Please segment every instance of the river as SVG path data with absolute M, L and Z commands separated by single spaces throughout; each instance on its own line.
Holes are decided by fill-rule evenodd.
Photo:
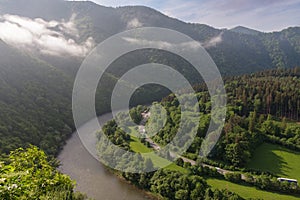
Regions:
M 61 163 L 59 170 L 63 173 L 68 174 L 72 179 L 76 181 L 77 185 L 76 190 L 89 195 L 87 196 L 96 200 L 139 200 L 150 199 L 145 193 L 126 182 L 122 180 L 112 173 L 107 170 L 103 165 L 92 156 L 89 153 L 82 144 L 78 135 L 76 131 L 71 138 L 67 142 L 63 150 L 58 157 Z M 102 123 L 111 119 L 111 114 L 106 114 L 99 117 L 99 119 Z M 89 122 L 80 128 L 88 130 L 92 130 L 94 128 L 89 127 Z

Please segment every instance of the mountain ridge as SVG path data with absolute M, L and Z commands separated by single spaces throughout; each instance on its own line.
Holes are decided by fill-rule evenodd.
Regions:
M 76 14 L 75 23 L 79 34 L 79 38 L 73 37 L 75 41 L 83 42 L 92 37 L 97 45 L 112 35 L 137 27 L 158 27 L 171 29 L 181 32 L 202 43 L 217 65 L 223 75 L 236 75 L 246 73 L 250 73 L 266 69 L 275 68 L 288 68 L 300 66 L 300 44 L 298 41 L 300 37 L 299 27 L 291 27 L 279 32 L 265 33 L 244 27 L 237 27 L 233 29 L 217 29 L 208 25 L 193 23 L 187 23 L 174 18 L 169 17 L 154 9 L 144 6 L 127 6 L 114 8 L 102 6 L 89 1 L 65 1 L 57 0 L 53 1 L 45 0 L 40 1 L 32 0 L 29 3 L 24 0 L 16 0 L 8 2 L 27 2 L 27 4 L 33 3 L 36 13 L 28 6 L 23 8 L 19 11 L 15 9 L 5 9 L 7 6 L 2 7 L 2 13 L 19 14 L 28 17 L 39 17 L 50 20 L 65 20 L 70 19 L 73 14 Z M 40 11 L 45 6 L 44 1 L 51 5 L 45 13 Z M 5 4 L 12 5 L 3 0 L 0 2 L 1 6 Z M 78 63 L 74 69 L 75 70 L 80 66 Z M 36 11 L 38 7 L 41 7 Z
M 79 45 L 91 36 L 97 44 L 117 33 L 134 28 L 129 26 L 131 21 L 134 20 L 131 25 L 154 26 L 176 30 L 184 33 L 201 43 L 206 45 L 206 49 L 218 66 L 222 75 L 227 76 L 250 73 L 275 68 L 289 68 L 300 65 L 300 27 L 288 28 L 281 32 L 259 34 L 259 36 L 233 32 L 234 31 L 216 29 L 207 25 L 188 23 L 169 17 L 151 8 L 130 6 L 118 8 L 109 8 L 89 2 L 63 2 L 59 0 L 54 1 L 44 0 L 40 1 L 34 0 L 20 0 L 8 1 L 0 0 L 0 5 L 15 5 L 11 2 L 20 2 L 29 4 L 23 8 L 14 7 L 8 8 L 4 6 L 0 7 L 2 14 L 12 14 L 35 19 L 39 17 L 44 19 L 43 23 L 50 23 L 52 19 L 60 23 L 68 23 L 73 13 L 77 15 L 71 22 L 75 24 L 78 36 L 68 35 L 58 32 L 65 41 L 72 40 Z M 56 154 L 74 127 L 71 116 L 71 98 L 73 81 L 84 57 L 64 56 L 56 56 L 45 54 L 41 52 L 33 53 L 0 39 L 0 95 L 0 116 L 3 121 L 0 120 L 0 134 L 7 136 L 7 140 L 0 140 L 0 147 L 7 147 L 3 149 L 0 148 L 0 152 L 7 152 L 16 147 L 9 144 L 26 144 L 26 140 L 45 149 L 50 149 L 47 153 Z M 155 51 L 144 51 L 118 59 L 104 78 L 103 90 L 99 90 L 101 94 L 107 94 L 125 70 L 129 70 L 134 66 L 147 63 L 154 60 L 159 63 L 172 66 L 179 71 L 186 63 L 167 54 Z M 135 104 L 148 102 L 140 102 L 154 98 L 159 99 L 167 95 L 168 91 L 160 89 L 147 88 L 141 91 L 143 99 L 136 99 Z M 108 97 L 98 95 L 96 108 L 98 113 L 108 112 Z M 192 84 L 198 83 L 202 80 L 191 72 L 182 72 Z M 51 5 L 48 10 L 42 12 L 44 7 L 43 2 L 47 2 Z M 64 10 L 59 9 L 54 12 L 58 5 L 63 5 Z M 35 3 L 34 10 L 30 6 L 30 2 Z M 0 18 L 0 24 L 4 22 L 5 18 Z M 13 122 L 14 124 L 14 129 L 9 128 Z M 57 32 L 60 27 L 55 27 Z M 44 114 L 46 119 L 42 118 Z
M 242 26 L 237 26 L 231 29 L 228 30 L 239 33 L 247 34 L 251 35 L 255 35 L 263 33 L 263 32 L 253 29 Z

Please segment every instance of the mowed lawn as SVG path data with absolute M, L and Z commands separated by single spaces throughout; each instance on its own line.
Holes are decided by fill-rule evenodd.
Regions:
M 235 193 L 246 199 L 253 198 L 269 200 L 300 200 L 300 195 L 299 197 L 287 195 L 280 194 L 272 192 L 270 192 L 259 190 L 254 187 L 236 184 L 224 180 L 214 179 L 207 179 L 208 184 L 212 186 L 212 188 L 221 189 L 226 189 Z
M 259 170 L 272 172 L 273 173 L 281 177 L 283 177 L 300 180 L 300 153 L 298 152 L 292 151 L 278 145 L 268 144 L 270 143 L 264 143 L 256 149 L 252 160 L 248 163 L 247 168 L 259 169 Z

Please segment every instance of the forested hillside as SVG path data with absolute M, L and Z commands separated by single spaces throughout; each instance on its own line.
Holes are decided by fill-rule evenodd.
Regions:
M 179 187 L 163 190 L 164 181 L 155 182 L 156 176 L 160 176 L 160 180 L 164 180 L 179 173 L 188 174 L 196 182 L 201 180 L 195 180 L 197 175 L 204 177 L 222 179 L 232 182 L 258 188 L 259 190 L 274 191 L 279 193 L 299 196 L 300 188 L 295 183 L 281 182 L 276 179 L 281 175 L 294 179 L 298 178 L 298 169 L 293 161 L 282 155 L 288 155 L 299 161 L 300 141 L 300 126 L 298 122 L 300 114 L 299 110 L 300 80 L 300 68 L 285 70 L 271 70 L 248 75 L 227 78 L 225 82 L 228 98 L 228 110 L 225 125 L 220 140 L 207 158 L 199 157 L 200 148 L 207 131 L 211 117 L 211 106 L 210 97 L 204 84 L 196 86 L 201 115 L 196 136 L 193 143 L 185 154 L 174 163 L 178 166 L 171 165 L 166 168 L 171 171 L 167 173 L 163 170 L 138 176 L 130 173 L 123 173 L 124 177 L 138 186 L 159 194 L 168 199 L 180 199 L 177 195 L 183 193 L 193 200 L 194 190 L 185 188 L 183 184 Z M 153 136 L 149 136 L 145 139 L 134 138 L 134 127 L 127 127 L 126 132 L 113 121 L 107 123 L 103 130 L 113 143 L 125 149 L 139 153 L 147 153 L 155 150 L 153 144 L 163 147 L 170 143 L 178 132 L 181 116 L 180 106 L 176 96 L 171 94 L 159 103 L 166 109 L 167 116 L 166 125 Z M 138 107 L 131 110 L 131 116 L 138 123 L 141 119 L 137 113 L 141 113 L 148 109 L 142 107 Z M 145 163 L 157 165 L 157 158 L 153 157 L 140 156 L 145 159 Z M 195 120 L 191 117 L 190 121 L 183 126 L 188 129 L 195 127 Z M 101 156 L 111 153 L 109 149 L 103 150 L 100 145 Z M 147 187 L 144 182 L 151 182 Z M 149 120 L 159 121 L 163 119 L 153 119 Z M 266 159 L 258 162 L 256 159 Z M 128 166 L 133 168 L 138 166 Z M 282 161 L 287 159 L 286 163 Z
M 68 37 L 79 44 L 91 37 L 96 44 L 116 33 L 136 27 L 155 26 L 173 29 L 184 33 L 201 42 L 214 59 L 223 75 L 229 75 L 253 72 L 259 70 L 277 68 L 288 68 L 300 65 L 300 60 L 299 28 L 289 28 L 280 32 L 264 33 L 239 27 L 232 30 L 219 30 L 207 25 L 186 23 L 167 16 L 153 9 L 140 6 L 134 6 L 115 8 L 108 8 L 89 2 L 65 2 L 58 0 L 51 1 L 45 0 L 18 0 L 12 1 L 0 0 L 0 15 L 10 14 L 31 19 L 40 18 L 47 20 L 69 21 L 72 15 L 79 37 L 61 32 L 62 36 Z M 34 51 L 22 48 L 22 45 L 8 44 L 0 41 L 0 67 L 1 71 L 0 100 L 0 132 L 1 142 L 0 151 L 2 155 L 18 147 L 30 144 L 38 145 L 52 155 L 57 153 L 74 128 L 71 113 L 71 98 L 73 81 L 83 58 L 69 55 L 59 56 L 44 54 L 40 51 Z M 257 77 L 249 78 L 249 82 L 242 82 L 243 76 L 237 86 L 236 80 L 229 83 L 228 87 L 238 88 L 234 91 L 230 91 L 234 97 L 240 98 L 233 105 L 238 108 L 240 113 L 246 113 L 252 111 L 255 106 L 264 114 L 271 114 L 279 117 L 283 116 L 293 119 L 298 119 L 299 105 L 296 93 L 290 90 L 297 86 L 295 82 L 290 84 L 292 77 L 278 77 L 271 83 L 266 79 Z M 130 55 L 125 55 L 114 62 L 110 69 L 101 82 L 97 95 L 96 107 L 98 115 L 109 110 L 110 92 L 119 77 L 135 65 L 151 62 L 166 64 L 172 66 L 185 75 L 194 85 L 201 81 L 193 70 L 189 71 L 182 70 L 188 63 L 167 53 L 149 50 L 134 52 Z M 131 105 L 159 100 L 170 92 L 166 89 L 150 86 L 146 86 L 138 92 Z M 270 83 L 269 88 L 259 88 Z M 279 86 L 284 88 L 285 92 L 278 90 Z M 210 42 L 217 38 L 218 43 Z M 286 84 L 285 88 L 280 84 Z M 261 85 L 250 85 L 253 83 Z M 268 78 L 273 81 L 273 77 Z M 5 21 L 4 17 L 1 22 Z
M 208 185 L 209 178 L 217 178 L 222 184 L 224 180 L 272 193 L 285 194 L 298 198 L 300 194 L 300 188 L 296 183 L 278 182 L 277 177 L 287 177 L 299 180 L 300 122 L 300 27 L 290 27 L 278 32 L 266 33 L 240 26 L 232 29 L 217 29 L 208 25 L 184 22 L 167 16 L 151 8 L 140 6 L 132 6 L 109 8 L 86 1 L 39 0 L 0 0 L 0 28 L 0 46 L 0 199 L 85 199 L 82 195 L 73 193 L 74 184 L 69 177 L 61 174 L 56 170 L 57 164 L 52 158 L 57 155 L 75 129 L 72 114 L 72 90 L 77 71 L 85 57 L 96 45 L 113 35 L 130 29 L 142 27 L 161 27 L 181 32 L 200 42 L 216 63 L 225 81 L 228 98 L 228 110 L 225 124 L 220 140 L 207 158 L 203 159 L 198 156 L 211 116 L 210 96 L 200 77 L 187 61 L 167 52 L 150 49 L 132 52 L 122 56 L 113 62 L 100 81 L 96 96 L 96 111 L 98 115 L 110 111 L 111 93 L 119 78 L 135 66 L 147 63 L 158 63 L 171 66 L 185 76 L 196 88 L 201 114 L 200 125 L 193 143 L 185 154 L 173 164 L 156 172 L 145 174 L 121 173 L 124 178 L 141 188 L 167 199 L 198 199 L 199 195 L 205 199 L 244 199 L 240 193 L 236 194 L 223 187 L 217 189 Z M 168 114 L 166 126 L 150 139 L 159 146 L 164 146 L 172 140 L 177 131 L 180 117 L 180 109 L 178 100 L 168 89 L 154 85 L 148 85 L 139 89 L 132 98 L 131 105 L 147 104 L 156 100 L 161 102 Z M 129 136 L 112 121 L 105 126 L 104 131 L 114 143 L 128 150 L 141 153 L 153 151 L 150 142 Z M 156 166 L 159 160 L 140 157 L 138 164 L 126 167 L 134 168 L 140 165 Z M 137 123 L 141 121 L 141 113 L 147 108 L 139 107 L 131 110 Z M 193 128 L 196 124 L 191 120 L 188 124 L 188 128 Z M 111 156 L 110 149 L 99 149 Z M 259 155 L 269 155 L 269 160 Z
M 300 66 L 299 49 L 299 44 L 300 30 L 298 27 L 286 29 L 281 32 L 267 33 L 263 33 L 256 30 L 254 35 L 237 29 L 231 30 L 222 30 L 216 29 L 207 25 L 186 23 L 179 20 L 168 17 L 153 9 L 140 6 L 132 6 L 117 8 L 116 9 L 97 6 L 90 2 L 81 3 L 73 2 L 68 6 L 72 7 L 73 11 L 79 15 L 81 19 L 78 23 L 85 22 L 85 26 L 80 28 L 81 35 L 86 38 L 92 36 L 98 43 L 112 35 L 130 28 L 136 28 L 130 26 L 131 22 L 135 20 L 137 27 L 160 27 L 172 29 L 186 34 L 195 40 L 200 41 L 210 54 L 220 69 L 222 74 L 227 75 L 249 73 L 261 70 L 273 68 L 286 68 Z M 106 24 L 108 18 L 113 20 L 114 23 Z M 219 42 L 211 42 L 215 39 Z
M 14 0 L 17 4 L 10 1 L 0 0 L 0 14 L 11 14 L 29 17 L 33 19 L 39 17 L 49 21 L 63 19 L 66 21 L 70 19 L 73 14 L 75 14 L 75 23 L 80 37 L 71 37 L 77 42 L 81 42 L 91 37 L 98 43 L 113 35 L 126 30 L 139 27 L 160 27 L 167 28 L 181 32 L 202 43 L 211 55 L 223 75 L 228 75 L 248 73 L 266 69 L 277 68 L 288 68 L 295 67 L 300 65 L 300 38 L 300 28 L 296 27 L 288 28 L 280 32 L 265 33 L 243 27 L 238 27 L 230 30 L 224 29 L 218 29 L 202 24 L 198 24 L 186 23 L 176 19 L 167 16 L 151 8 L 140 6 L 131 6 L 116 8 L 109 8 L 90 2 L 66 1 L 57 0 L 51 1 L 45 0 L 41 1 L 33 0 L 28 1 L 24 0 Z M 45 6 L 48 12 L 41 12 Z M 78 68 L 80 63 L 79 61 L 74 68 Z M 23 5 L 21 10 L 17 5 Z
M 0 67 L 0 136 L 0 149 L 1 155 L 17 148 L 28 146 L 29 144 L 38 145 L 48 153 L 54 155 L 61 148 L 68 136 L 72 133 L 73 123 L 71 109 L 71 82 L 68 77 L 64 75 L 61 71 L 54 67 L 25 53 L 23 53 L 7 45 L 0 41 L 0 58 L 1 62 Z

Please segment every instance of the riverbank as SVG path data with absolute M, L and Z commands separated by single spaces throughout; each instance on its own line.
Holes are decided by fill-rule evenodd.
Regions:
M 120 172 L 116 171 L 105 166 L 104 166 L 108 172 L 109 172 L 113 174 L 119 178 L 120 180 L 121 181 L 128 184 L 133 186 L 142 193 L 144 193 L 147 197 L 147 199 L 152 200 L 160 200 L 164 199 L 160 196 L 153 193 L 139 188 L 134 185 L 130 182 L 125 179 Z
M 147 199 L 151 200 L 158 199 L 155 195 L 152 194 L 139 189 L 113 173 L 92 156 L 90 154 L 83 145 L 76 131 L 72 136 L 67 142 L 63 149 L 59 154 L 58 159 L 61 163 L 59 170 L 63 173 L 69 175 L 72 179 L 76 181 L 77 185 L 76 190 L 86 194 L 91 198 L 98 200 L 142 200 Z M 113 118 L 109 115 L 111 114 L 100 115 L 99 120 L 103 123 Z M 85 127 L 88 129 L 93 129 L 90 127 Z

